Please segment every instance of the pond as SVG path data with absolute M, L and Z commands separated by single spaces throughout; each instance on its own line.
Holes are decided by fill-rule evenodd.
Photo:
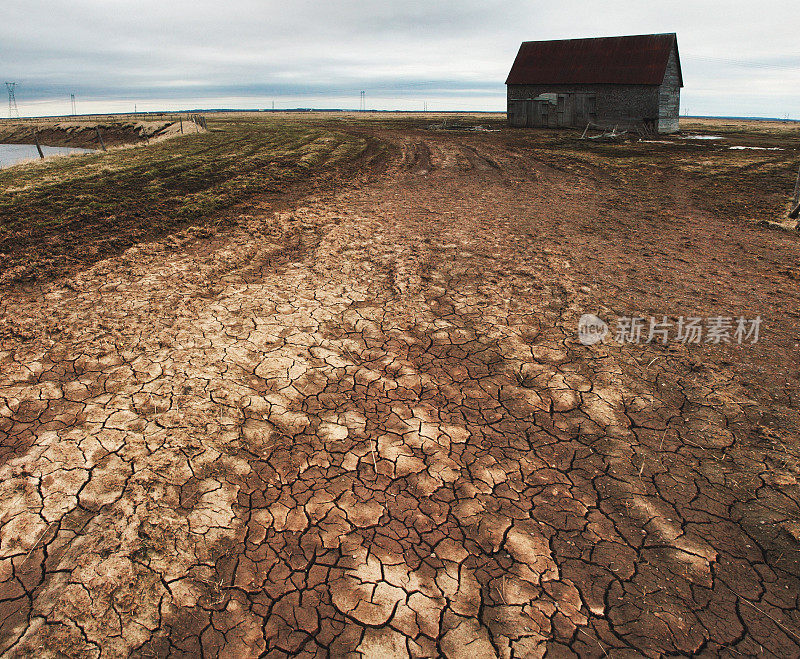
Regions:
M 39 159 L 39 155 L 36 148 L 35 144 L 0 144 L 0 169 L 12 166 L 21 162 Z M 58 147 L 42 146 L 42 150 L 45 156 L 58 155 L 65 155 L 90 152 L 93 150 L 74 147 Z

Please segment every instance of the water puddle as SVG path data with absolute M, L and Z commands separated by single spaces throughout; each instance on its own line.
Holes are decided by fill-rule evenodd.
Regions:
M 9 167 L 23 162 L 40 159 L 36 148 L 35 144 L 0 144 L 0 169 Z M 92 152 L 91 149 L 72 147 L 59 147 L 41 146 L 45 157 L 56 155 L 67 155 Z

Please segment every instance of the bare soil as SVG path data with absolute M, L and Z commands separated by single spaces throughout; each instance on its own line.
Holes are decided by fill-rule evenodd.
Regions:
M 72 274 L 2 289 L 0 361 L 0 647 L 5 656 L 274 656 L 467 657 L 794 656 L 800 653 L 799 392 L 800 234 L 759 225 L 758 219 L 783 217 L 797 146 L 785 135 L 732 137 L 781 144 L 785 152 L 731 151 L 724 145 L 673 144 L 579 145 L 573 134 L 438 132 L 401 122 L 351 122 L 349 132 L 390 145 L 391 163 L 347 184 L 285 203 L 260 198 L 225 231 L 209 237 L 198 227 L 134 246 Z M 580 344 L 575 329 L 584 312 L 603 316 L 762 316 L 758 344 Z

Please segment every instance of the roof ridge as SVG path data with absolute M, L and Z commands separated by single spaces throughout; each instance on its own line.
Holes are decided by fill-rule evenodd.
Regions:
M 663 32 L 661 33 L 650 33 L 627 35 L 617 35 L 594 37 L 577 37 L 557 39 L 530 40 L 521 42 L 522 43 L 549 43 L 573 41 L 601 40 L 604 39 L 623 39 L 649 37 L 671 36 L 677 38 L 677 32 Z
M 611 84 L 662 85 L 671 52 L 677 48 L 677 32 L 650 34 L 522 42 L 513 66 L 505 84 Z

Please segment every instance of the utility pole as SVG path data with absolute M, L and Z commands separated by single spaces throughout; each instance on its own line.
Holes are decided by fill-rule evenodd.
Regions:
M 364 111 L 366 110 L 365 99 L 365 91 L 361 91 L 360 94 L 360 111 Z
M 19 112 L 15 96 L 15 88 L 17 84 L 16 82 L 5 82 L 6 87 L 8 92 L 9 114 L 9 118 L 19 118 Z
M 76 116 L 77 115 L 76 108 L 76 102 L 75 95 L 73 92 L 71 95 L 70 93 L 71 107 L 71 112 L 72 116 Z

